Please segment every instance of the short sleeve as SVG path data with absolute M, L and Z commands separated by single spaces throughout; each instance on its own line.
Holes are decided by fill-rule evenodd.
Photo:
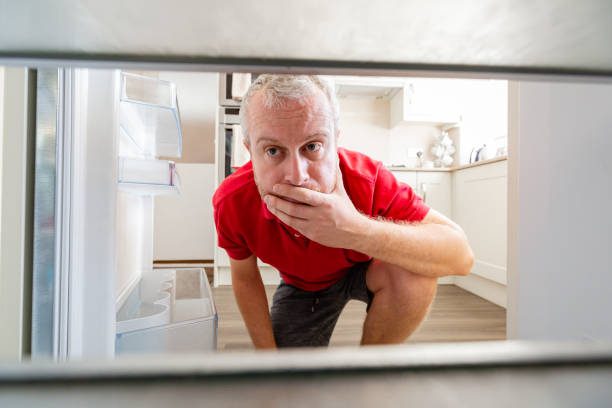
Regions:
M 378 172 L 374 188 L 374 193 L 372 215 L 394 220 L 402 220 L 412 222 L 418 222 L 423 220 L 429 211 L 429 207 L 423 202 L 422 198 L 415 194 L 411 186 L 405 183 L 397 181 L 394 175 L 387 169 L 381 166 Z
M 243 238 L 236 232 L 238 229 L 236 224 L 239 224 L 238 218 L 232 215 L 233 211 L 229 211 L 224 205 L 224 201 L 214 206 L 214 219 L 217 232 L 218 246 L 225 249 L 229 257 L 238 260 L 245 259 L 252 255 L 251 251 L 246 245 Z

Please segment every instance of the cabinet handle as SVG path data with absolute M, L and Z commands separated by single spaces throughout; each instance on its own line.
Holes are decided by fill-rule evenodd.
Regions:
M 427 184 L 425 183 L 421 183 L 421 190 L 422 198 L 424 203 L 427 203 Z

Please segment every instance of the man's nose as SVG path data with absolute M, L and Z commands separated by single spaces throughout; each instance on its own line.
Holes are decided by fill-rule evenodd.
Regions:
M 309 178 L 308 173 L 308 164 L 306 160 L 298 155 L 292 155 L 287 161 L 287 165 L 285 169 L 285 182 L 292 185 L 299 186 L 303 185 Z

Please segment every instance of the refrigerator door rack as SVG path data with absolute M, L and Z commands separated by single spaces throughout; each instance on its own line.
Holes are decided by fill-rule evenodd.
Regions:
M 135 151 L 144 156 L 150 158 L 162 156 L 169 157 L 180 157 L 182 150 L 182 137 L 179 110 L 175 83 L 138 75 L 122 72 L 121 77 L 120 120 L 122 138 L 126 136 L 132 144 L 136 147 Z M 122 145 L 127 144 L 123 140 Z
M 180 180 L 174 161 L 158 160 L 158 156 L 171 157 L 181 157 L 182 137 L 176 87 L 174 83 L 153 78 L 122 72 L 120 81 L 121 95 L 119 106 L 120 125 L 118 175 L 118 191 L 141 195 L 180 194 Z
M 172 270 L 154 269 L 145 273 L 118 311 L 116 317 L 116 353 L 120 355 L 144 353 L 191 353 L 217 350 L 218 315 L 212 297 L 212 293 L 204 269 L 200 268 L 177 268 Z
M 121 191 L 143 195 L 160 195 L 164 194 L 171 195 L 180 193 L 180 177 L 173 161 L 120 157 L 118 167 L 118 189 Z

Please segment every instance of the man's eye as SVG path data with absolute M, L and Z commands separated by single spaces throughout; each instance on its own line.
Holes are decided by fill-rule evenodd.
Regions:
M 318 151 L 321 147 L 322 146 L 318 143 L 311 143 L 307 145 L 306 148 L 309 152 L 314 152 Z
M 272 157 L 277 156 L 279 152 L 279 149 L 275 148 L 270 148 L 266 150 L 266 154 L 267 154 Z

